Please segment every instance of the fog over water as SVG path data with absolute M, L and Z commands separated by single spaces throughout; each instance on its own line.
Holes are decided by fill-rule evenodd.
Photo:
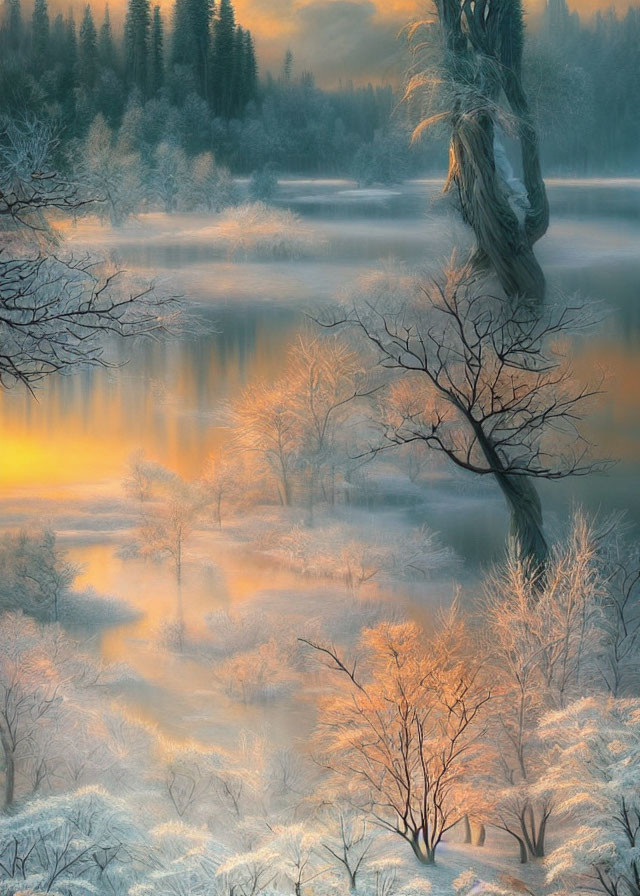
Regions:
M 125 598 L 143 614 L 136 621 L 111 629 L 99 639 L 106 659 L 125 659 L 147 683 L 133 688 L 129 700 L 138 713 L 161 722 L 175 735 L 188 728 L 192 736 L 206 737 L 211 720 L 203 708 L 212 695 L 212 685 L 195 662 L 176 678 L 175 669 L 159 664 L 147 645 L 154 628 L 175 604 L 175 584 L 162 567 L 117 556 L 117 540 L 134 522 L 120 487 L 128 456 L 137 449 L 186 477 L 198 477 L 211 451 L 225 438 L 224 403 L 249 383 L 278 378 L 284 355 L 301 327 L 310 326 L 305 313 L 327 303 L 362 272 L 395 260 L 417 267 L 445 259 L 463 231 L 437 202 L 438 181 L 418 181 L 387 190 L 355 190 L 349 181 L 282 181 L 279 202 L 297 212 L 318 237 L 318 251 L 305 259 L 267 262 L 230 260 L 215 247 L 214 225 L 205 217 L 146 215 L 117 231 L 82 222 L 68 234 L 72 246 L 111 253 L 128 271 L 158 280 L 184 295 L 194 310 L 189 331 L 169 340 L 136 344 L 125 365 L 115 369 L 92 369 L 70 377 L 50 377 L 34 400 L 18 390 L 0 394 L 2 509 L 5 527 L 50 521 L 83 570 L 79 584 Z M 601 321 L 573 347 L 577 373 L 587 378 L 606 374 L 606 394 L 585 423 L 596 454 L 619 460 L 610 473 L 543 486 L 544 505 L 551 530 L 574 504 L 605 513 L 626 507 L 632 524 L 640 524 L 640 253 L 640 181 L 551 181 L 552 226 L 537 250 L 551 286 L 599 302 Z M 297 599 L 286 602 L 287 624 L 294 628 L 297 617 L 319 612 L 316 594 L 320 586 L 221 539 L 213 557 L 196 538 L 192 552 L 201 562 L 186 567 L 183 595 L 186 622 L 200 620 L 205 612 L 249 601 L 259 604 L 295 592 Z M 435 528 L 462 559 L 456 576 L 464 581 L 479 562 L 485 565 L 502 549 L 508 519 L 494 485 L 437 475 L 429 486 L 428 499 L 414 506 L 360 509 L 364 524 L 384 527 L 387 516 Z M 257 725 L 265 712 L 274 729 L 286 733 L 305 712 L 303 693 L 275 706 L 240 708 L 217 693 L 216 725 L 227 714 L 231 726 L 246 712 Z M 417 588 L 385 597 L 421 612 L 423 593 Z M 429 585 L 429 601 L 446 601 L 452 592 L 451 578 Z

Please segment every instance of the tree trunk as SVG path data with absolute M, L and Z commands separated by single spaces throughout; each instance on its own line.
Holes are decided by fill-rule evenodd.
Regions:
M 475 835 L 473 839 L 473 845 L 477 847 L 482 847 L 485 845 L 486 835 L 486 829 L 484 824 L 478 823 L 477 829 Z
M 465 814 L 461 820 L 461 823 L 463 827 L 463 843 L 467 844 L 471 844 L 472 840 L 472 836 L 471 827 L 468 815 Z
M 547 562 L 549 550 L 544 533 L 541 502 L 538 493 L 529 476 L 512 474 L 506 471 L 501 458 L 480 425 L 470 413 L 464 414 L 476 436 L 478 444 L 507 502 L 511 517 L 511 536 L 514 542 L 518 559 L 527 565 L 527 574 L 535 579 L 543 572 Z M 463 408 L 458 409 L 465 413 Z
M 520 837 L 516 837 L 519 847 L 519 860 L 520 864 L 528 864 L 528 857 L 527 848 L 525 843 Z
M 533 253 L 533 245 L 546 232 L 549 216 L 548 203 L 540 166 L 538 140 L 522 84 L 522 50 L 524 38 L 521 2 L 510 0 L 503 6 L 495 2 L 488 5 L 462 3 L 458 0 L 435 0 L 446 41 L 448 56 L 443 75 L 459 88 L 453 111 L 448 186 L 456 184 L 463 218 L 473 229 L 478 245 L 472 261 L 484 268 L 491 264 L 507 296 L 538 301 L 544 299 L 545 282 L 543 273 Z M 526 202 L 520 204 L 524 215 L 519 216 L 511 205 L 517 194 L 498 171 L 494 142 L 494 112 L 503 91 L 515 119 L 521 154 Z M 470 81 L 475 90 L 469 91 Z
M 506 828 L 503 828 L 517 841 L 519 849 L 519 860 L 520 864 L 528 864 L 528 853 L 527 844 L 524 839 L 515 832 Z
M 409 841 L 413 852 L 420 864 L 430 866 L 435 864 L 435 848 L 430 847 L 427 842 L 427 838 L 423 836 L 423 841 L 420 840 L 420 832 L 412 835 Z
M 542 508 L 538 493 L 529 477 L 495 473 L 495 477 L 507 501 L 511 518 L 511 535 L 516 547 L 518 559 L 530 566 L 529 572 L 535 577 L 545 567 L 549 551 L 543 528 Z
M 4 811 L 9 810 L 13 804 L 15 796 L 15 761 L 13 749 L 5 731 L 0 728 L 0 741 L 2 745 L 4 756 L 5 774 L 4 797 Z
M 462 114 L 455 123 L 451 140 L 449 180 L 457 186 L 463 220 L 473 229 L 477 244 L 474 262 L 476 266 L 487 260 L 495 272 L 504 291 L 510 297 L 538 301 L 544 299 L 545 277 L 535 257 L 530 237 L 511 206 L 505 186 L 496 169 L 494 153 L 494 124 L 489 114 L 482 112 Z

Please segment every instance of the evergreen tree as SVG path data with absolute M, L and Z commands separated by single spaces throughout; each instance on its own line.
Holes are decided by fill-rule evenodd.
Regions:
M 156 95 L 162 87 L 164 79 L 164 43 L 163 24 L 159 5 L 154 6 L 151 36 L 151 91 L 152 95 Z
M 23 28 L 21 7 L 20 0 L 6 0 L 5 32 L 7 40 L 7 49 L 11 52 L 18 52 L 22 44 Z
M 200 95 L 207 98 L 209 83 L 208 71 L 211 48 L 211 24 L 214 7 L 212 0 L 176 0 L 173 15 L 173 36 L 171 60 L 173 64 L 187 66 L 193 71 L 195 82 Z
M 232 114 L 236 115 L 242 112 L 246 103 L 245 75 L 246 75 L 244 60 L 244 31 L 242 27 L 238 25 L 235 31 L 233 57 L 232 80 L 232 97 L 231 102 Z
M 75 124 L 76 106 L 75 101 L 76 97 L 77 69 L 78 58 L 75 21 L 70 13 L 67 19 L 63 24 L 60 16 L 56 18 L 55 31 L 57 39 L 62 38 L 62 53 L 60 61 L 60 72 L 58 84 L 59 96 L 65 118 L 68 122 L 73 123 L 72 130 L 73 132 Z
M 150 67 L 150 42 L 151 20 L 149 0 L 129 0 L 125 24 L 124 38 L 125 72 L 128 86 L 137 88 L 142 97 L 147 96 Z
M 172 16 L 172 31 L 171 54 L 170 59 L 171 65 L 178 66 L 191 66 L 193 62 L 193 58 L 190 54 L 190 33 L 187 6 L 187 0 L 175 0 Z
M 258 73 L 252 36 L 250 31 L 246 30 L 244 34 L 244 58 L 243 62 L 244 80 L 245 102 L 249 102 L 257 99 L 258 77 Z
M 235 41 L 235 15 L 231 0 L 221 0 L 217 16 L 214 21 L 214 25 L 211 70 L 212 82 L 211 97 L 214 115 L 224 118 L 229 118 L 233 111 L 233 68 Z
M 35 0 L 32 21 L 32 55 L 34 67 L 37 72 L 41 72 L 46 69 L 48 61 L 49 50 L 50 28 L 49 18 L 47 4 L 47 0 Z
M 78 73 L 80 85 L 88 91 L 92 91 L 95 85 L 98 69 L 97 38 L 97 34 L 92 15 L 91 7 L 87 4 L 84 14 L 79 33 L 78 60 Z
M 285 84 L 289 84 L 291 82 L 293 66 L 293 53 L 289 47 L 286 51 L 283 63 L 282 75 L 282 79 Z
M 100 29 L 98 41 L 98 56 L 101 68 L 116 69 L 116 55 L 110 19 L 109 7 L 107 3 L 105 10 L 104 19 Z

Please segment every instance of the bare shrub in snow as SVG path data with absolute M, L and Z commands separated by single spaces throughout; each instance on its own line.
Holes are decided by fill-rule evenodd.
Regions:
M 289 259 L 306 255 L 318 249 L 321 244 L 319 237 L 294 213 L 288 210 L 271 208 L 262 202 L 246 203 L 222 213 L 218 223 L 216 238 L 217 242 L 226 252 L 228 259 L 253 257 L 264 258 Z
M 281 639 L 272 639 L 249 652 L 236 654 L 216 667 L 215 676 L 223 682 L 226 692 L 231 698 L 246 703 L 261 702 L 280 698 L 293 692 L 299 684 L 299 677 L 290 665 L 296 651 L 295 641 L 289 645 Z

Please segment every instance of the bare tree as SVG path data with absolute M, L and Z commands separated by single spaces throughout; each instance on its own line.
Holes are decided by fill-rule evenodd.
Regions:
M 0 222 L 4 227 L 21 226 L 47 233 L 50 225 L 42 213 L 51 209 L 73 212 L 89 202 L 80 195 L 78 184 L 73 180 L 60 175 L 50 160 L 60 145 L 53 125 L 28 117 L 19 122 L 4 116 L 0 120 Z
M 207 499 L 213 507 L 215 521 L 220 530 L 223 525 L 223 504 L 227 504 L 237 491 L 242 478 L 242 467 L 238 458 L 222 449 L 209 457 L 203 478 L 203 487 Z
M 457 467 L 481 476 L 493 476 L 505 497 L 511 516 L 511 529 L 518 555 L 536 570 L 544 565 L 548 552 L 539 497 L 533 483 L 537 479 L 553 480 L 590 473 L 599 466 L 588 460 L 588 445 L 577 429 L 581 411 L 598 390 L 577 384 L 557 344 L 562 337 L 585 325 L 585 309 L 571 304 L 540 315 L 490 293 L 487 283 L 466 269 L 449 266 L 441 277 L 404 288 L 399 294 L 385 299 L 367 286 L 344 314 L 338 313 L 328 326 L 353 325 L 377 351 L 379 364 L 394 374 L 379 407 L 384 439 L 374 450 L 420 442 L 446 455 Z
M 7 246 L 0 255 L 0 386 L 7 387 L 22 382 L 29 390 L 41 379 L 54 372 L 66 373 L 80 365 L 109 365 L 105 350 L 105 338 L 111 335 L 128 338 L 142 334 L 151 335 L 165 330 L 176 310 L 176 298 L 160 296 L 151 286 L 139 288 L 124 281 L 123 274 L 88 257 L 76 258 L 62 255 L 56 248 L 59 240 L 52 230 L 47 213 L 53 210 L 73 211 L 88 201 L 82 198 L 78 185 L 65 179 L 53 166 L 51 160 L 57 144 L 55 133 L 49 126 L 29 121 L 19 124 L 5 120 L 0 125 L 0 220 L 7 234 Z
M 280 504 L 290 506 L 292 498 L 292 481 L 297 461 L 298 444 L 296 422 L 291 407 L 290 396 L 285 382 L 280 381 L 270 386 L 262 384 L 247 389 L 233 408 L 233 422 L 238 445 L 248 456 L 256 458 L 259 471 L 273 478 L 276 482 Z
M 291 396 L 291 406 L 296 424 L 299 461 L 304 468 L 309 512 L 309 522 L 313 522 L 313 511 L 316 493 L 320 489 L 325 499 L 332 504 L 334 500 L 337 454 L 337 445 L 355 399 L 371 395 L 375 390 L 368 386 L 361 358 L 349 345 L 335 338 L 308 337 L 300 337 L 289 353 L 286 376 Z
M 360 813 L 347 808 L 334 805 L 323 839 L 322 845 L 332 860 L 347 877 L 350 891 L 354 894 L 357 890 L 358 881 L 366 867 L 366 861 L 375 844 L 375 835 L 368 826 L 366 818 Z
M 0 256 L 0 385 L 6 388 L 22 382 L 30 391 L 43 378 L 55 372 L 66 373 L 81 365 L 113 366 L 105 353 L 105 337 L 112 335 L 125 338 L 163 333 L 175 316 L 175 297 L 161 297 L 150 287 L 127 286 L 124 275 L 88 258 L 66 258 L 41 254 L 28 257 Z
M 416 57 L 415 72 L 408 84 L 408 94 L 427 99 L 426 115 L 416 130 L 416 137 L 435 122 L 446 120 L 451 131 L 449 174 L 446 189 L 456 188 L 463 218 L 473 229 L 477 243 L 473 264 L 481 268 L 492 267 L 507 295 L 539 300 L 544 296 L 545 280 L 532 248 L 546 232 L 549 219 L 549 207 L 541 171 L 537 133 L 523 85 L 522 62 L 525 37 L 522 0 L 435 0 L 435 18 L 421 20 L 412 27 Z M 503 127 L 519 139 L 524 183 L 515 179 L 499 136 Z
M 484 706 L 491 695 L 479 682 L 478 673 L 460 653 L 465 641 L 464 627 L 455 609 L 445 619 L 438 635 L 428 644 L 423 631 L 413 623 L 395 625 L 383 624 L 364 633 L 362 643 L 364 650 L 362 672 L 356 673 L 356 664 L 343 659 L 334 647 L 304 641 L 329 660 L 327 665 L 341 676 L 343 687 L 321 707 L 321 732 L 324 736 L 327 763 L 356 800 L 360 800 L 380 826 L 404 838 L 421 864 L 433 864 L 440 840 L 460 819 L 465 812 L 459 808 L 464 777 L 472 773 Z

